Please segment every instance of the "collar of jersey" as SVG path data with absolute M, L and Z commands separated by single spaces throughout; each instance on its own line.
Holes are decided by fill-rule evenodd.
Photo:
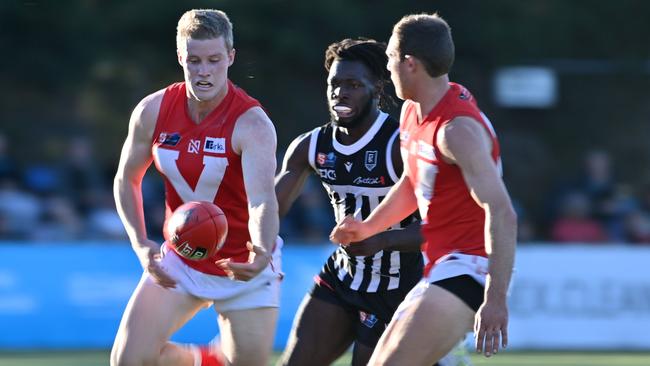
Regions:
M 339 142 L 336 138 L 336 128 L 334 128 L 332 134 L 333 146 L 336 151 L 342 154 L 347 155 L 351 155 L 357 152 L 367 145 L 374 137 L 380 129 L 384 121 L 388 118 L 388 114 L 380 111 L 378 116 L 366 133 L 358 140 L 354 143 L 350 145 L 344 145 Z

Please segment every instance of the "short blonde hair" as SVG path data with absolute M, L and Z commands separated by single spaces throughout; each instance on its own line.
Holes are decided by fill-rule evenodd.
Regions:
M 177 27 L 176 41 L 178 50 L 185 50 L 184 40 L 190 38 L 202 40 L 218 38 L 223 35 L 226 47 L 229 51 L 233 49 L 233 26 L 225 12 L 213 9 L 193 9 L 184 13 L 179 20 Z

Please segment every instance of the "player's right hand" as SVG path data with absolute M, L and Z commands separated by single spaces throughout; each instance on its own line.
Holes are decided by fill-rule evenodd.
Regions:
M 346 216 L 343 220 L 334 227 L 329 238 L 335 244 L 349 245 L 352 242 L 359 242 L 370 236 L 370 235 L 365 232 L 366 226 L 363 222 L 355 220 L 352 216 Z
M 167 288 L 175 288 L 176 284 L 176 281 L 164 271 L 160 264 L 162 257 L 160 248 L 161 248 L 159 244 L 151 240 L 147 240 L 143 242 L 137 243 L 133 245 L 139 260 L 144 271 L 150 274 L 153 279 L 161 286 Z
M 218 260 L 214 263 L 226 272 L 227 276 L 231 279 L 243 281 L 249 281 L 263 271 L 271 261 L 272 257 L 264 247 L 260 245 L 254 245 L 250 242 L 247 242 L 247 247 L 249 251 L 249 257 L 248 262 L 240 263 L 233 262 L 230 258 Z

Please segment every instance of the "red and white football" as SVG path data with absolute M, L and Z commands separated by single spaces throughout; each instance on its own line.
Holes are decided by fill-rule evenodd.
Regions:
M 165 223 L 164 232 L 165 239 L 178 255 L 193 261 L 199 261 L 204 260 L 212 256 L 222 247 L 228 232 L 228 225 L 226 217 L 224 213 L 218 206 L 211 202 L 201 201 L 192 201 L 179 206 Z

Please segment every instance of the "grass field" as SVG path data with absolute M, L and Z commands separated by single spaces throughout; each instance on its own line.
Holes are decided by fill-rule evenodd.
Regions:
M 568 352 L 505 352 L 489 359 L 473 355 L 472 359 L 475 365 L 506 366 L 650 366 L 650 353 L 590 353 Z M 35 353 L 30 352 L 18 353 L 0 353 L 0 365 L 6 366 L 108 366 L 108 351 L 81 351 L 79 352 L 51 352 L 45 353 L 41 352 Z M 337 366 L 350 365 L 350 355 L 345 355 L 333 365 Z M 280 355 L 276 354 L 274 360 Z

